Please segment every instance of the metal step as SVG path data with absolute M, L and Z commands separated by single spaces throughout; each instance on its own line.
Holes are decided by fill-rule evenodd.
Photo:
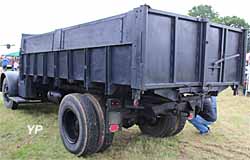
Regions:
M 41 100 L 39 100 L 31 99 L 33 100 L 29 99 L 25 99 L 21 97 L 9 97 L 9 99 L 14 101 L 15 102 L 19 104 L 22 103 L 41 103 Z

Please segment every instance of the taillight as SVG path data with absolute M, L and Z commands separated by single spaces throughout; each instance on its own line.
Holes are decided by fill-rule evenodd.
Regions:
M 110 124 L 109 129 L 110 132 L 113 133 L 119 131 L 119 124 Z
M 119 99 L 111 98 L 109 99 L 108 99 L 107 103 L 109 104 L 107 104 L 110 108 L 111 109 L 117 109 L 122 107 L 121 101 Z
M 189 113 L 188 117 L 187 118 L 188 120 L 192 120 L 194 118 L 194 114 L 193 113 Z

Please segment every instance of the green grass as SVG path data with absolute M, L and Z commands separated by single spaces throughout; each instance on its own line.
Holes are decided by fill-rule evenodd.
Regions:
M 50 159 L 75 160 L 84 159 L 97 160 L 102 159 L 106 160 L 111 159 L 127 160 L 134 159 L 171 159 L 169 160 L 178 159 L 198 159 L 196 160 L 205 159 L 250 159 L 250 97 L 236 96 L 235 98 L 230 90 L 226 90 L 218 97 L 218 104 L 219 116 L 218 121 L 211 127 L 212 133 L 206 136 L 200 136 L 196 130 L 188 123 L 182 133 L 174 137 L 162 139 L 146 137 L 142 135 L 136 126 L 128 130 L 125 129 L 121 132 L 116 134 L 112 147 L 103 153 L 99 153 L 89 156 L 79 158 L 67 152 L 63 146 L 59 135 L 57 119 L 58 106 L 46 104 L 40 105 L 24 105 L 21 109 L 14 111 L 9 110 L 4 108 L 0 101 L 0 160 L 20 159 L 21 160 Z M 36 135 L 29 135 L 27 125 L 43 125 L 44 129 L 42 132 Z

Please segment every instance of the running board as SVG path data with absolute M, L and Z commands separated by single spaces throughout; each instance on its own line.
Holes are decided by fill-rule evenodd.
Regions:
M 9 99 L 19 104 L 22 103 L 40 103 L 43 101 L 39 100 L 34 100 L 36 99 L 33 100 L 29 99 L 25 99 L 21 97 L 9 97 Z

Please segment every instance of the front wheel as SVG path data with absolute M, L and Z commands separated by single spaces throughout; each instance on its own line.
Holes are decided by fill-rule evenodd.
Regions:
M 17 109 L 18 105 L 18 104 L 9 98 L 9 85 L 7 80 L 6 77 L 3 81 L 2 88 L 2 94 L 4 105 L 6 108 L 13 109 L 13 110 Z
M 161 115 L 156 117 L 156 119 L 152 121 L 148 120 L 145 119 L 142 123 L 139 123 L 139 127 L 142 133 L 153 137 L 166 137 L 173 136 L 177 134 L 182 131 L 185 125 L 186 121 L 186 117 L 184 117 L 180 114 L 175 114 L 170 112 L 165 115 Z

